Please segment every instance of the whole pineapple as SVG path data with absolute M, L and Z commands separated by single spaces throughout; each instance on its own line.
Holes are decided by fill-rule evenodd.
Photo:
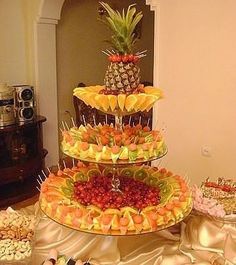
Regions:
M 119 12 L 114 10 L 106 3 L 100 2 L 107 12 L 106 23 L 112 32 L 111 40 L 112 50 L 108 50 L 105 52 L 109 57 L 110 63 L 106 72 L 104 81 L 105 85 L 105 89 L 104 93 L 109 94 L 113 94 L 117 95 L 122 93 L 129 94 L 133 93 L 138 90 L 140 82 L 140 69 L 137 64 L 139 58 L 141 53 L 133 54 L 133 50 L 136 43 L 137 39 L 134 32 L 136 27 L 138 23 L 142 18 L 142 12 L 136 13 L 136 9 L 134 5 L 130 5 L 127 10 L 126 15 L 124 9 L 123 10 L 122 14 Z

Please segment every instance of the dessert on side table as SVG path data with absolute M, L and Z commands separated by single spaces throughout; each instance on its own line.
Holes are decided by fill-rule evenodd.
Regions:
M 0 264 L 14 264 L 20 262 L 27 262 L 21 264 L 27 264 L 30 260 L 32 252 L 32 244 L 34 232 L 35 222 L 35 216 L 31 215 L 26 215 L 17 211 L 15 211 L 11 208 L 0 211 Z
M 216 217 L 223 219 L 234 216 L 236 216 L 236 182 L 232 179 L 218 178 L 218 181 L 210 181 L 208 177 L 202 184 L 200 188 L 195 185 L 192 190 L 193 192 L 194 205 L 194 209 L 200 212 L 211 216 Z
M 75 167 L 60 169 L 54 173 L 51 172 L 41 184 L 40 203 L 42 209 L 47 216 L 59 223 L 80 231 L 85 231 L 98 234 L 113 235 L 137 234 L 151 232 L 166 228 L 182 220 L 191 211 L 192 205 L 191 192 L 185 180 L 181 177 L 165 169 L 158 169 L 154 167 L 144 166 L 134 166 L 125 168 L 121 168 L 116 172 L 119 183 L 119 191 L 114 190 L 112 179 L 113 173 L 113 169 L 108 167 L 97 166 L 93 164 L 86 165 L 79 161 Z
M 141 160 L 144 162 L 156 157 L 162 156 L 166 153 L 167 149 L 159 131 L 155 130 L 151 130 L 149 126 L 142 127 L 140 123 L 135 126 L 125 125 L 120 128 L 114 128 L 113 124 L 111 125 L 106 124 L 104 125 L 99 124 L 93 127 L 89 125 L 77 127 L 72 127 L 71 129 L 62 131 L 63 138 L 61 146 L 63 152 L 72 157 L 79 159 L 97 162 L 107 162 L 114 163 L 118 162 L 125 163 L 133 162 Z

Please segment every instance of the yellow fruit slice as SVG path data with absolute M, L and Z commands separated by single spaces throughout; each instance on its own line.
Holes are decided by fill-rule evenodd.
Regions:
M 134 107 L 137 101 L 137 95 L 131 95 L 133 94 L 129 95 L 126 99 L 125 103 L 125 107 L 128 112 L 132 110 L 133 110 Z
M 86 91 L 78 91 L 76 95 L 78 97 L 83 101 L 85 101 L 83 102 L 87 105 L 90 105 L 90 101 L 88 95 L 89 93 Z
M 95 100 L 97 104 L 100 108 L 105 110 L 106 112 L 109 108 L 109 101 L 107 96 L 105 95 L 99 94 L 95 96 Z
M 143 111 L 148 109 L 151 104 L 155 104 L 154 103 L 157 99 L 157 97 L 152 95 L 146 95 L 146 99 L 140 107 L 140 111 Z
M 163 94 L 161 90 L 160 89 L 149 86 L 148 86 L 144 88 L 145 92 L 145 93 L 155 95 L 159 98 L 162 98 L 163 96 Z
M 144 102 L 146 98 L 146 94 L 142 93 L 136 95 L 137 99 L 137 101 L 134 107 L 135 111 L 139 111 L 140 107 Z
M 97 94 L 93 92 L 90 92 L 89 95 L 89 99 L 90 103 L 93 108 L 99 108 L 99 106 L 98 106 L 96 101 L 95 98 Z
M 78 87 L 73 90 L 74 95 L 76 93 L 78 93 L 85 90 L 84 86 L 82 89 L 82 87 Z
M 124 108 L 126 99 L 126 95 L 124 94 L 119 94 L 118 97 L 118 103 L 119 107 L 123 112 Z
M 111 208 L 109 208 L 105 210 L 104 213 L 105 214 L 111 214 L 114 215 L 112 214 L 116 215 L 114 214 L 120 215 L 120 213 L 121 215 L 120 210 Z
M 128 207 L 123 207 L 121 208 L 121 212 L 124 216 L 125 212 L 126 214 L 129 213 L 138 214 L 138 211 L 135 209 L 131 207 L 126 206 Z
M 112 95 L 108 95 L 109 102 L 111 110 L 114 111 L 116 109 L 117 105 L 117 96 Z

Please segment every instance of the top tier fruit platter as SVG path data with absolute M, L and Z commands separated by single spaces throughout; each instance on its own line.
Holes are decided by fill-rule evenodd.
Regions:
M 146 56 L 146 51 L 134 52 L 136 41 L 135 28 L 143 16 L 141 12 L 137 13 L 134 5 L 129 6 L 127 10 L 121 13 L 112 9 L 108 4 L 100 2 L 107 14 L 105 22 L 112 33 L 111 42 L 111 48 L 103 51 L 110 62 L 105 74 L 104 85 L 74 88 L 74 95 L 89 105 L 107 114 L 113 114 L 115 118 L 115 124 L 100 123 L 95 120 L 93 125 L 85 123 L 87 118 L 83 117 L 84 124 L 78 127 L 73 123 L 73 128 L 64 125 L 62 129 L 62 140 L 61 147 L 63 152 L 73 158 L 73 166 L 69 167 L 64 163 L 64 168 L 58 164 L 58 171 L 45 173 L 45 181 L 41 178 L 39 182 L 41 186 L 40 204 L 43 211 L 52 219 L 71 228 L 92 233 L 110 235 L 119 235 L 140 234 L 160 230 L 179 222 L 188 215 L 192 207 L 192 201 L 191 192 L 185 179 L 163 168 L 161 169 L 143 164 L 166 155 L 167 149 L 160 131 L 151 129 L 148 122 L 143 126 L 140 118 L 139 124 L 123 123 L 123 116 L 130 115 L 139 111 L 149 111 L 157 100 L 162 98 L 161 90 L 150 86 L 146 87 L 140 82 L 140 70 L 138 63 L 141 58 Z

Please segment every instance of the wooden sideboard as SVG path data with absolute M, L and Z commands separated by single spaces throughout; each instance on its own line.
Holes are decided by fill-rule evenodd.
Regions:
M 36 180 L 37 176 L 45 166 L 44 161 L 47 151 L 43 147 L 42 123 L 46 121 L 46 118 L 42 116 L 37 116 L 33 121 L 21 124 L 16 124 L 4 127 L 0 127 L 0 207 L 2 208 L 30 197 L 37 193 L 36 184 L 37 184 Z

